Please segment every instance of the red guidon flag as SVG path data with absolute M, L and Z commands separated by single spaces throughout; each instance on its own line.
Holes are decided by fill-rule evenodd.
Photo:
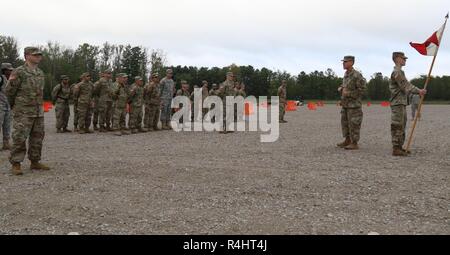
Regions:
M 438 48 L 439 48 L 445 26 L 445 23 L 439 30 L 433 33 L 431 37 L 427 39 L 424 43 L 420 44 L 421 43 L 412 43 L 411 41 L 410 45 L 417 50 L 420 54 L 428 56 L 433 56 L 435 55 Z

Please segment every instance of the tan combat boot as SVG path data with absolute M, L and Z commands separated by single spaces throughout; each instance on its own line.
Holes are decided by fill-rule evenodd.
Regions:
M 408 156 L 408 153 L 402 150 L 402 148 L 400 147 L 395 146 L 393 149 L 393 154 L 391 155 L 396 156 L 404 157 Z
M 1 149 L 6 150 L 10 150 L 11 148 L 9 141 L 9 139 L 5 139 L 7 140 L 3 140 L 3 148 Z
M 344 148 L 351 144 L 351 139 L 348 137 L 346 137 L 344 142 L 337 144 L 338 147 L 343 148 Z
M 46 165 L 36 161 L 35 162 L 31 162 L 30 169 L 31 170 L 45 170 L 43 171 L 51 170 L 49 169 L 51 168 Z
M 17 176 L 19 175 L 23 175 L 23 173 L 21 169 L 21 164 L 19 163 L 14 163 L 12 166 L 12 174 Z
M 348 145 L 343 149 L 348 150 L 358 150 L 359 148 L 358 144 L 356 142 L 352 142 L 352 143 Z

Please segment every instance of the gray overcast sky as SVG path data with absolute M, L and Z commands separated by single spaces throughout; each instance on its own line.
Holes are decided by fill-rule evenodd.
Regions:
M 340 59 L 345 55 L 351 54 L 357 57 L 356 67 L 367 77 L 378 71 L 389 74 L 392 69 L 391 52 L 399 50 L 404 51 L 410 58 L 405 71 L 410 78 L 427 73 L 432 58 L 420 55 L 408 45 L 410 41 L 422 43 L 443 24 L 445 15 L 450 8 L 449 0 L 406 1 L 328 0 L 303 1 L 283 0 L 261 0 L 257 1 L 243 0 L 153 0 L 149 1 L 141 0 L 79 0 L 75 1 L 39 0 L 16 0 L 2 3 L 1 28 L 2 34 L 16 36 L 21 46 L 44 44 L 48 41 L 57 41 L 67 46 L 75 47 L 84 42 L 100 45 L 105 42 L 139 45 L 152 49 L 163 49 L 168 55 L 169 65 L 227 66 L 233 63 L 273 69 L 285 70 L 295 75 L 302 71 L 324 70 L 331 67 L 339 76 L 343 73 Z M 450 33 L 445 33 L 433 75 L 450 75 Z

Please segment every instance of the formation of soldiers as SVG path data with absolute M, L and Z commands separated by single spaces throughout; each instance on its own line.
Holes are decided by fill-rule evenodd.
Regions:
M 100 79 L 92 84 L 90 73 L 86 72 L 81 75 L 79 83 L 70 85 L 69 76 L 61 75 L 61 83 L 53 88 L 52 97 L 55 107 L 57 133 L 73 132 L 68 127 L 70 115 L 70 100 L 74 105 L 74 131 L 84 134 L 93 133 L 89 126 L 93 125 L 94 131 L 105 132 L 114 132 L 118 136 L 131 134 L 160 130 L 157 123 L 161 120 L 162 130 L 171 130 L 170 124 L 172 111 L 172 97 L 177 96 L 186 96 L 193 100 L 194 94 L 189 91 L 189 84 L 185 81 L 181 81 L 181 88 L 176 92 L 172 69 L 168 69 L 164 78 L 160 80 L 158 73 L 152 73 L 146 85 L 141 76 L 134 77 L 134 84 L 128 85 L 128 75 L 124 73 L 117 74 L 114 82 L 112 82 L 112 70 L 103 70 Z M 25 64 L 13 70 L 12 66 L 7 63 L 2 64 L 0 99 L 0 123 L 3 127 L 4 147 L 9 148 L 9 128 L 3 125 L 10 125 L 8 119 L 10 108 L 13 114 L 13 142 L 9 159 L 12 165 L 12 174 L 22 175 L 21 165 L 27 152 L 26 140 L 28 140 L 28 157 L 31 162 L 30 168 L 36 170 L 50 170 L 48 166 L 40 163 L 43 140 L 45 135 L 44 128 L 43 94 L 44 86 L 44 73 L 37 67 L 42 59 L 42 53 L 37 47 L 28 47 L 24 49 Z M 363 116 L 361 99 L 366 87 L 366 82 L 362 75 L 353 68 L 355 57 L 347 56 L 342 60 L 345 71 L 343 83 L 338 90 L 341 95 L 341 116 L 342 132 L 345 140 L 336 146 L 350 150 L 357 150 Z M 407 97 L 411 94 L 425 95 L 427 91 L 417 88 L 408 82 L 402 69 L 408 58 L 401 52 L 393 52 L 395 67 L 390 80 L 391 100 L 391 131 L 394 156 L 407 156 L 408 152 L 403 149 L 405 138 Z M 203 80 L 201 89 L 203 101 L 209 96 L 219 96 L 226 106 L 227 97 L 246 96 L 244 84 L 236 81 L 233 72 L 227 72 L 225 81 L 220 84 L 212 84 L 212 89 L 208 91 L 208 82 Z M 288 82 L 283 80 L 278 92 L 280 103 L 279 123 L 287 123 L 284 119 L 287 96 L 286 87 Z M 229 133 L 227 126 L 232 120 L 224 118 L 222 133 Z M 203 117 L 209 109 L 202 109 Z M 223 114 L 225 118 L 227 112 L 224 108 Z

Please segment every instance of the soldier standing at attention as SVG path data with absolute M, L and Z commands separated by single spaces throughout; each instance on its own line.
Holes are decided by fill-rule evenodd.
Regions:
M 67 133 L 72 131 L 67 128 L 70 116 L 70 107 L 69 102 L 71 95 L 71 88 L 69 84 L 69 77 L 66 75 L 61 75 L 61 83 L 55 86 L 52 92 L 52 100 L 54 105 L 55 103 L 56 125 L 57 133 Z
M 189 92 L 189 85 L 186 80 L 182 80 L 181 83 L 181 89 L 178 90 L 176 94 L 176 96 L 184 96 L 188 98 L 189 98 L 194 95 Z M 180 123 L 183 124 L 184 122 L 184 120 L 182 116 L 180 119 Z M 193 109 L 193 106 L 191 102 L 191 109 Z M 193 113 L 192 114 L 193 116 Z M 193 120 L 193 117 L 192 118 Z
M 402 68 L 406 63 L 407 58 L 403 52 L 393 52 L 393 59 L 395 66 L 391 76 L 389 88 L 391 92 L 391 96 L 390 100 L 391 106 L 391 132 L 393 148 L 393 156 L 407 156 L 408 152 L 402 148 L 405 141 L 405 132 L 407 121 L 407 114 L 406 110 L 407 100 L 407 95 L 411 93 L 416 94 L 425 95 L 427 91 L 414 86 L 408 81 Z
M 114 105 L 113 126 L 113 130 L 117 132 L 114 134 L 118 136 L 125 135 L 129 135 L 125 128 L 125 121 L 127 104 L 129 96 L 129 92 L 126 83 L 128 75 L 123 73 L 121 73 L 117 75 L 118 77 L 118 81 L 117 85 L 114 89 L 113 94 Z
M 79 81 L 71 85 L 71 92 L 73 104 L 74 119 L 73 117 L 74 132 L 79 132 L 78 123 L 78 117 L 79 119 L 78 112 L 78 99 L 74 93 L 77 87 L 79 87 L 76 85 L 80 83 L 78 82 L 81 82 L 81 78 L 77 80 Z
M 223 124 L 223 131 L 219 132 L 223 134 L 232 133 L 232 131 L 227 131 L 228 125 L 229 124 L 233 121 L 232 119 L 228 120 L 226 116 L 227 108 L 226 97 L 235 96 L 234 85 L 234 80 L 235 76 L 234 76 L 233 72 L 227 72 L 226 76 L 226 80 L 220 85 L 218 95 L 222 100 L 223 104 L 223 117 L 224 115 Z M 234 108 L 230 109 L 232 113 L 234 113 L 233 109 Z
M 82 74 L 80 83 L 76 85 L 74 92 L 75 97 L 78 98 L 77 108 L 78 114 L 79 134 L 93 133 L 89 128 L 91 124 L 92 117 L 94 105 L 94 100 L 92 92 L 93 92 L 93 85 L 91 81 L 91 75 L 87 72 Z
M 93 121 L 93 127 L 94 131 L 98 131 L 99 129 L 98 125 L 99 121 L 99 95 L 96 94 L 93 89 L 92 93 L 94 105 L 93 112 L 92 111 L 93 118 L 92 123 Z M 100 77 L 100 79 L 104 78 L 104 73 L 99 73 Z M 95 87 L 95 83 L 93 86 Z
M 151 131 L 156 131 L 160 130 L 158 127 L 158 123 L 159 121 L 161 104 L 159 84 L 159 76 L 157 72 L 151 75 L 149 84 L 147 84 L 144 88 L 145 113 L 144 122 L 144 127 Z
M 144 89 L 143 85 L 144 83 L 142 77 L 138 76 L 135 79 L 135 83 L 131 87 L 129 100 L 130 104 L 130 117 L 129 121 L 132 135 L 140 132 L 148 132 L 147 128 L 142 128 L 143 109 L 144 99 Z
M 360 139 L 360 131 L 363 118 L 362 105 L 361 100 L 366 87 L 366 81 L 360 72 L 356 71 L 353 67 L 355 60 L 355 56 L 345 56 L 343 60 L 343 68 L 346 70 L 343 81 L 343 85 L 339 87 L 338 91 L 341 93 L 341 104 L 342 108 L 341 113 L 341 122 L 342 130 L 345 141 L 336 145 L 347 150 L 358 150 L 359 148 L 358 143 Z
M 286 104 L 287 104 L 287 88 L 286 90 L 287 85 L 287 81 L 285 80 L 283 80 L 281 85 L 278 90 L 279 104 L 279 122 L 282 123 L 286 123 L 288 122 L 284 120 Z
M 171 108 L 171 104 L 174 92 L 175 92 L 175 84 L 172 78 L 173 78 L 173 73 L 172 69 L 167 69 L 166 73 L 166 77 L 161 80 L 160 83 L 160 96 L 162 104 L 161 115 L 162 129 L 165 130 L 170 130 L 171 113 L 172 109 Z
M 112 131 L 111 121 L 112 109 L 112 94 L 113 86 L 111 81 L 112 71 L 108 69 L 102 73 L 102 78 L 94 84 L 94 93 L 98 99 L 98 105 L 95 107 L 98 109 L 99 117 L 99 131 L 101 132 Z
M 14 69 L 10 63 L 1 63 L 0 86 L 0 128 L 2 129 L 3 137 L 3 150 L 10 150 L 11 148 L 10 144 L 11 130 L 11 108 L 8 101 L 5 91 L 8 80 L 11 74 Z
M 31 162 L 30 170 L 49 170 L 50 168 L 40 162 L 43 142 L 45 134 L 43 103 L 43 94 L 45 79 L 43 71 L 38 68 L 38 64 L 42 61 L 42 53 L 37 47 L 26 47 L 24 51 L 25 60 L 25 64 L 19 67 L 12 72 L 6 87 L 6 94 L 12 109 L 14 121 L 13 128 L 13 144 L 9 160 L 12 165 L 12 173 L 15 175 L 22 175 L 21 164 L 25 157 L 27 150 L 26 142 L 28 138 L 28 157 Z

